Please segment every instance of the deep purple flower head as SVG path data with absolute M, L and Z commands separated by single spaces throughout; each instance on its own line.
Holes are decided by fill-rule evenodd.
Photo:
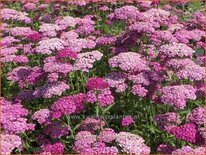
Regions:
M 86 84 L 86 88 L 89 90 L 94 90 L 95 89 L 100 90 L 105 89 L 109 87 L 109 85 L 103 78 L 95 77 L 96 78 L 92 78 L 88 79 L 87 83 Z
M 171 154 L 172 152 L 173 150 L 174 152 L 175 148 L 169 145 L 164 144 L 160 144 L 157 149 L 157 151 L 161 154 Z
M 68 129 L 71 127 L 67 126 L 63 126 L 60 122 L 54 122 L 51 124 L 49 124 L 45 127 L 44 132 L 45 134 L 50 136 L 51 138 L 58 139 L 62 137 L 63 136 L 68 134 Z
M 90 131 L 88 132 L 94 133 L 98 130 L 99 130 L 105 126 L 105 122 L 104 121 L 100 119 L 90 118 L 86 118 L 81 124 L 81 130 L 86 131 Z
M 46 23 L 47 23 L 51 22 L 52 18 L 50 14 L 47 13 L 45 14 L 44 15 L 40 17 L 40 20 Z
M 152 0 L 152 4 L 150 5 L 159 5 L 160 4 L 160 0 Z

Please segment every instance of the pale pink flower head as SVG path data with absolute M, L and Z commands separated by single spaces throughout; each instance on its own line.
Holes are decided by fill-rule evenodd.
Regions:
M 22 143 L 21 138 L 19 136 L 12 134 L 2 134 L 0 135 L 1 143 L 1 148 L 0 152 L 1 151 L 0 153 L 3 154 L 11 154 L 13 150 L 17 147 L 20 147 Z
M 127 132 L 121 132 L 117 134 L 116 139 L 115 139 L 117 143 L 122 149 L 122 151 L 128 154 L 149 154 L 150 152 L 150 148 L 144 144 L 144 139 L 138 135 Z

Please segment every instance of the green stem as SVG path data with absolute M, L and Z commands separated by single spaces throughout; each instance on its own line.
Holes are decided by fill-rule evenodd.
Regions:
M 98 117 L 99 119 L 99 104 L 97 102 L 95 109 L 97 119 Z
M 74 131 L 72 129 L 70 116 L 68 115 L 66 115 L 67 122 L 71 135 L 72 139 L 74 139 L 75 138 L 74 133 Z

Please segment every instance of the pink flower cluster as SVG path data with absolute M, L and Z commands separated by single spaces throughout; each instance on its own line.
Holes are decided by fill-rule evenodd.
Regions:
M 70 115 L 74 113 L 77 113 L 84 109 L 84 104 L 83 104 L 85 101 L 86 95 L 82 93 L 79 94 L 70 96 L 66 96 L 61 98 L 53 103 L 51 107 L 52 117 L 55 118 L 59 118 L 63 115 Z
M 122 132 L 118 133 L 116 137 L 116 141 L 119 147 L 120 146 L 122 148 L 122 152 L 124 153 L 131 154 L 149 154 L 150 152 L 150 148 L 144 144 L 144 139 L 141 137 L 137 135 L 126 132 Z
M 25 12 L 20 12 L 12 9 L 4 8 L 3 10 L 2 8 L 1 15 L 4 20 L 14 20 L 27 23 L 31 23 L 33 21 L 27 16 L 29 15 Z
M 2 111 L 1 120 L 2 128 L 3 128 L 5 133 L 16 134 L 22 133 L 29 130 L 34 130 L 35 124 L 29 123 L 28 122 L 27 118 L 26 118 L 29 113 L 29 111 L 23 107 L 20 101 L 16 102 L 17 103 L 5 100 L 7 99 L 3 99 L 5 98 L 1 99 L 1 101 L 2 106 L 1 107 Z
M 79 131 L 75 138 L 75 142 L 73 148 L 74 151 L 78 153 L 85 154 L 117 154 L 118 152 L 118 151 L 117 147 L 111 146 L 106 146 L 106 143 L 104 143 L 103 139 L 107 137 L 109 135 L 102 135 L 104 134 L 100 132 L 100 138 L 98 142 L 97 137 L 99 136 L 94 135 L 91 133 L 87 131 Z M 110 134 L 109 139 L 110 137 L 112 141 L 115 137 L 115 134 L 111 134 L 111 133 Z M 101 131 L 106 133 L 110 132 L 113 132 L 113 131 L 108 130 L 106 131 Z
M 125 116 L 122 120 L 121 122 L 122 126 L 128 126 L 135 123 L 135 122 L 132 117 L 133 116 L 127 115 L 129 116 Z
M 200 124 L 204 124 L 205 120 L 205 109 L 201 107 L 200 107 L 193 109 L 191 113 L 188 118 L 189 122 L 198 124 L 202 125 Z
M 194 88 L 190 85 L 178 85 L 176 86 L 166 86 L 161 89 L 161 101 L 165 104 L 166 104 L 176 107 L 174 108 L 183 109 L 186 107 L 186 100 L 190 99 L 191 100 L 195 100 L 196 98 L 196 89 Z
M 170 131 L 170 133 L 176 136 L 176 138 L 180 139 L 193 143 L 197 143 L 198 141 L 198 136 L 196 126 L 194 124 L 190 123 L 191 124 L 186 124 L 175 127 L 172 127 Z

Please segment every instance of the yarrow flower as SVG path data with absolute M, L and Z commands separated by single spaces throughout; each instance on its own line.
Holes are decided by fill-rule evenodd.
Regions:
M 53 118 L 59 118 L 63 115 L 70 115 L 74 113 L 77 113 L 84 109 L 84 104 L 83 104 L 85 101 L 86 95 L 82 93 L 76 95 L 63 97 L 56 101 L 55 101 L 51 107 L 52 115 Z
M 8 72 L 7 77 L 8 80 L 12 80 L 13 81 L 18 82 L 18 83 L 21 88 L 26 86 L 28 84 L 35 84 L 43 75 L 43 73 L 40 68 L 36 67 L 32 67 L 34 68 L 27 66 L 21 66 L 14 68 L 12 71 Z
M 98 138 L 100 141 L 108 143 L 113 141 L 114 140 L 115 140 L 117 133 L 116 134 L 114 130 L 110 128 L 105 128 L 107 129 L 102 130 L 99 134 Z
M 3 98 L 4 99 L 1 99 L 2 106 L 1 107 L 2 112 L 1 117 L 1 121 L 2 127 L 4 130 L 4 132 L 9 133 L 17 134 L 22 133 L 29 130 L 34 130 L 34 124 L 26 122 L 28 121 L 26 117 L 28 114 L 28 110 L 24 108 L 23 107 L 20 103 L 13 103 L 9 101 L 8 101 Z
M 137 135 L 129 133 L 130 132 L 121 132 L 119 133 L 118 133 L 115 140 L 119 146 L 120 147 L 122 148 L 122 152 L 130 154 L 149 154 L 150 152 L 150 148 L 144 144 L 144 139 L 141 137 Z
M 153 23 L 147 22 L 138 22 L 136 23 L 135 23 L 129 26 L 129 30 L 132 31 L 136 31 L 138 33 L 154 33 L 155 31 L 154 26 L 153 28 Z
M 39 31 L 42 32 L 44 36 L 55 37 L 56 36 L 58 31 L 63 30 L 57 25 L 53 24 L 43 23 L 41 26 L 40 24 Z
M 132 87 L 132 91 L 131 92 L 135 95 L 139 96 L 144 97 L 147 95 L 148 90 L 143 87 L 139 84 L 137 84 Z
M 62 29 L 66 29 L 68 27 L 76 27 L 74 26 L 78 23 L 76 18 L 74 18 L 70 16 L 65 16 L 65 17 L 58 19 L 55 21 L 56 25 L 57 25 Z
M 73 51 L 68 48 L 64 48 L 66 49 L 63 49 L 57 52 L 56 57 L 59 58 L 70 58 L 77 59 L 77 53 Z
M 14 62 L 19 63 L 23 63 L 27 64 L 29 61 L 28 57 L 27 57 L 24 55 L 17 55 L 13 60 Z
M 40 124 L 46 124 L 50 123 L 51 115 L 51 111 L 50 113 L 49 109 L 41 109 L 37 111 L 32 115 L 32 119 L 34 120 L 38 120 L 36 121 Z
M 103 128 L 105 126 L 105 122 L 104 121 L 100 119 L 90 118 L 86 118 L 86 119 L 82 121 L 81 126 L 80 125 L 81 130 L 86 131 L 90 131 L 88 132 L 94 133 L 99 130 Z
M 114 18 L 119 19 L 125 20 L 128 19 L 133 19 L 134 17 L 134 20 L 137 16 L 137 15 L 139 12 L 136 7 L 132 6 L 124 6 L 120 8 L 119 8 L 114 11 Z
M 175 152 L 175 148 L 169 145 L 165 144 L 160 144 L 157 149 L 158 152 L 162 154 L 171 154 L 174 150 Z
M 205 110 L 201 103 L 204 99 L 205 91 L 204 79 L 205 75 L 205 51 L 204 47 L 205 35 L 205 16 L 201 6 L 191 10 L 187 0 L 180 2 L 176 0 L 171 0 L 165 5 L 158 0 L 144 2 L 140 0 L 127 0 L 123 2 L 108 0 L 104 3 L 97 4 L 95 0 L 76 2 L 51 2 L 40 3 L 35 0 L 28 2 L 6 2 L 0 3 L 1 15 L 3 22 L 0 27 L 1 33 L 1 52 L 0 59 L 3 64 L 2 77 L 4 88 L 2 94 L 8 99 L 0 98 L 0 104 L 2 112 L 0 122 L 2 127 L 0 136 L 1 146 L 0 154 L 25 153 L 52 154 L 74 153 L 85 154 L 147 154 L 151 153 L 174 154 L 205 154 L 204 144 L 206 136 L 204 127 L 205 115 Z M 156 126 L 149 136 L 142 132 L 141 136 L 134 134 L 137 125 L 139 130 L 152 126 L 141 124 L 148 121 Z M 153 109 L 154 117 L 146 117 L 149 109 L 144 107 L 145 102 L 153 102 L 157 104 Z M 106 119 L 114 114 L 124 116 L 118 121 Z M 139 108 L 141 117 L 138 121 L 133 116 Z M 159 135 L 169 135 L 169 139 L 158 141 Z M 31 137 L 30 141 L 26 141 L 27 135 Z M 122 130 L 133 129 L 127 132 Z M 141 99 L 137 104 L 135 100 Z M 191 11 L 191 16 L 187 11 Z M 95 112 L 96 117 L 92 117 Z
M 51 122 L 53 123 L 49 124 L 45 127 L 43 132 L 47 135 L 49 135 L 51 138 L 58 139 L 65 135 L 67 135 L 69 133 L 68 130 L 70 127 L 68 126 L 64 126 L 59 122 Z
M 37 52 L 35 53 L 47 54 L 49 55 L 55 52 L 55 50 L 60 50 L 64 48 L 65 44 L 66 43 L 62 40 L 58 38 L 52 38 L 50 39 L 42 40 L 39 42 L 39 46 L 37 46 L 35 51 Z
M 122 126 L 128 126 L 134 123 L 135 123 L 135 122 L 132 117 L 133 116 L 128 115 L 128 116 L 123 117 L 121 121 Z
M 193 109 L 188 118 L 188 121 L 192 123 L 201 124 L 199 125 L 204 124 L 205 118 L 205 109 L 201 107 L 200 107 Z
M 195 154 L 193 155 L 198 154 L 202 154 L 202 155 L 206 153 L 205 148 L 203 147 L 199 147 L 194 149 L 189 146 L 183 146 L 182 148 L 174 150 L 173 152 L 172 150 L 172 154 Z
M 164 123 L 170 123 L 175 122 L 176 123 L 180 123 L 180 117 L 177 113 L 173 112 L 166 112 L 168 113 L 160 114 L 156 115 L 155 117 L 155 121 L 161 124 L 162 123 L 166 124 Z
M 29 34 L 27 37 L 28 39 L 34 42 L 38 42 L 42 40 L 43 36 L 42 34 L 38 33 L 31 33 L 33 34 Z
M 114 45 L 115 45 L 116 39 L 118 39 L 114 36 L 104 36 L 97 38 L 96 42 L 98 46 L 106 46 L 111 45 L 109 46 Z
M 100 90 L 105 89 L 109 87 L 109 85 L 103 78 L 95 77 L 97 78 L 92 78 L 88 79 L 87 83 L 86 84 L 86 88 L 89 90 L 94 90 L 95 89 Z
M 48 74 L 47 78 L 50 83 L 57 82 L 59 78 L 59 77 L 58 73 L 52 73 Z
M 49 56 L 51 57 L 46 57 L 48 58 L 44 59 L 43 69 L 45 72 L 52 73 L 61 73 L 65 75 L 73 70 L 74 67 L 73 66 L 70 62 L 65 62 L 61 60 L 54 56 Z
M 193 62 L 194 63 L 189 64 L 185 66 L 179 70 L 178 70 L 176 74 L 179 79 L 188 79 L 192 81 L 195 80 L 203 80 L 205 76 L 205 67 L 202 67 L 198 65 Z
M 116 147 L 112 146 L 106 146 L 106 144 L 102 142 L 97 140 L 97 137 L 99 136 L 94 135 L 87 131 L 82 131 L 78 132 L 75 138 L 75 140 L 73 148 L 74 151 L 81 154 L 116 154 L 118 153 L 118 149 Z
M 8 55 L 15 54 L 18 52 L 18 48 L 16 47 L 4 47 L 6 48 L 2 48 L 1 51 L 1 55 L 4 56 Z
M 93 104 L 94 103 L 98 101 L 100 106 L 104 107 L 114 103 L 114 96 L 113 96 L 111 91 L 109 89 L 106 89 L 96 92 L 92 90 L 88 92 L 87 93 L 86 101 Z
M 162 88 L 161 93 L 162 94 L 160 98 L 163 103 L 166 104 L 173 106 L 178 109 L 184 109 L 186 105 L 186 100 L 191 99 L 191 100 L 195 100 L 196 98 L 196 94 L 195 96 L 196 90 L 196 89 L 190 85 L 179 85 L 175 86 L 166 86 Z
M 1 134 L 0 137 L 1 147 L 1 151 L 0 149 L 1 154 L 11 154 L 14 149 L 20 147 L 22 144 L 21 138 L 19 136 L 12 134 Z
M 132 52 L 129 52 L 125 53 L 121 53 L 116 56 L 113 57 L 109 59 L 109 63 L 110 67 L 118 67 L 125 71 L 140 71 L 138 72 L 145 70 L 149 70 L 149 67 L 147 66 L 147 62 L 141 58 L 141 55 L 137 53 Z
M 9 46 L 19 42 L 20 40 L 15 38 L 11 36 L 7 36 L 1 39 L 1 45 L 5 46 Z M 1 50 L 1 52 L 2 52 L 2 51 Z
M 196 128 L 195 124 L 191 123 L 187 124 L 186 124 L 178 126 L 175 127 L 175 126 L 172 128 L 171 129 L 169 132 L 174 135 L 176 135 L 174 136 L 178 139 L 184 140 L 188 142 L 194 143 L 198 143 L 199 139 L 198 138 L 197 128 Z
M 40 150 L 39 154 L 63 154 L 64 153 L 65 145 L 61 142 L 56 142 L 52 144 L 48 143 L 50 144 L 45 144 L 41 146 L 41 150 Z
M 138 74 L 129 74 L 127 75 L 127 79 L 132 81 L 133 83 L 137 84 L 141 84 L 147 86 L 150 84 L 150 79 L 151 81 L 149 74 L 145 72 L 142 72 Z
M 181 43 L 184 43 L 189 45 L 191 40 L 196 41 L 200 41 L 202 37 L 203 39 L 204 35 L 204 31 L 197 29 L 191 31 L 185 30 L 184 29 L 182 30 L 177 31 L 174 35 Z
M 16 37 L 21 37 L 19 36 L 23 37 L 27 37 L 32 34 L 37 33 L 34 29 L 33 31 L 30 27 L 12 27 L 9 31 L 12 35 Z
M 142 13 L 138 16 L 141 20 L 146 21 L 152 22 L 155 23 L 155 22 L 161 24 L 161 25 L 165 25 L 168 24 L 169 17 L 171 13 L 171 12 L 164 10 L 160 8 L 156 9 L 157 8 L 154 8 L 150 9 L 144 12 L 140 12 Z
M 190 21 L 193 27 L 198 27 L 202 29 L 203 31 L 205 28 L 205 24 L 204 20 L 205 16 L 204 13 L 200 12 L 201 11 L 197 11 L 192 14 L 192 19 L 191 17 Z
M 23 5 L 23 8 L 26 10 L 34 10 L 32 9 L 36 8 L 36 4 L 34 3 L 27 3 Z
M 37 97 L 33 95 L 33 90 L 26 90 L 19 92 L 16 98 L 16 99 L 25 100 L 30 100 L 35 98 Z
M 109 89 L 105 89 L 103 90 L 99 93 L 97 98 L 100 104 L 100 106 L 104 107 L 114 103 L 114 98 L 111 91 Z
M 127 75 L 123 72 L 111 72 L 113 73 L 109 73 L 105 78 L 105 79 L 108 83 L 110 87 L 115 88 L 116 88 L 116 92 L 124 92 L 127 88 L 128 87 L 126 83 L 125 83 Z
M 5 20 L 13 20 L 11 19 L 22 22 L 27 23 L 27 24 L 32 22 L 30 18 L 29 18 L 27 13 L 18 11 L 11 9 L 5 8 L 1 10 L 1 17 Z
M 161 46 L 159 50 L 160 54 L 166 57 L 170 57 L 171 58 L 176 56 L 181 57 L 187 57 L 192 58 L 192 56 L 195 51 L 191 48 L 184 44 L 180 43 L 173 43 L 171 44 L 166 44 Z
M 93 52 L 80 53 L 78 54 L 78 58 L 75 63 L 74 66 L 74 70 L 79 70 L 87 72 L 89 72 L 89 71 L 93 66 L 94 62 L 95 62 L 101 59 L 103 55 L 101 52 L 97 51 L 91 51 Z
M 33 95 L 37 97 L 50 98 L 55 95 L 60 96 L 61 96 L 63 92 L 70 89 L 69 85 L 63 82 L 57 81 L 57 82 L 49 84 L 46 84 L 40 87 L 37 87 L 35 91 L 34 90 Z

